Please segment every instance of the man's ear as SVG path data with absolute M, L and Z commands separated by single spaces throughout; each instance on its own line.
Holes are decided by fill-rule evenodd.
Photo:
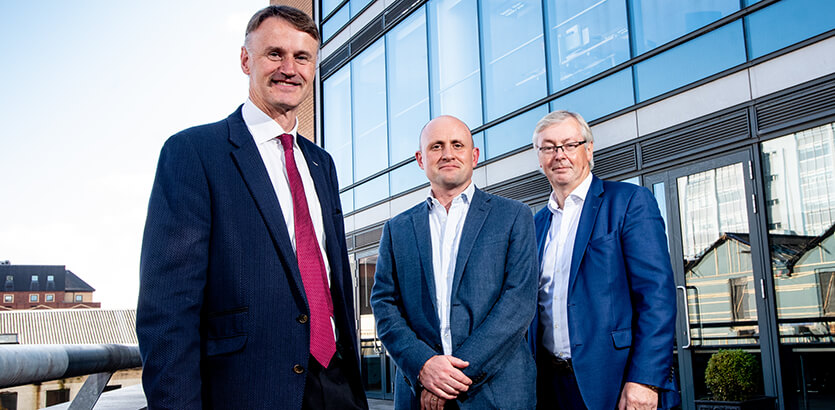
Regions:
M 241 46 L 241 57 L 240 55 L 241 62 L 241 68 L 243 72 L 247 75 L 250 75 L 249 62 L 249 57 L 248 52 L 245 46 Z

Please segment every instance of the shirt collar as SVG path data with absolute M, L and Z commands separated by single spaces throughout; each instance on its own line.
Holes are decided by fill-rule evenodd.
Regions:
M 584 202 L 589 190 L 592 179 L 592 175 L 590 172 L 585 179 L 570 193 L 566 199 L 566 201 L 570 200 L 579 203 Z M 561 212 L 563 210 L 559 208 L 555 192 L 552 191 L 551 195 L 549 197 L 548 206 L 549 210 L 553 213 Z
M 462 198 L 465 204 L 469 204 L 471 201 L 473 194 L 474 196 L 475 186 L 471 180 L 469 184 L 465 189 L 458 197 Z M 427 193 L 427 197 L 426 199 L 429 209 L 432 210 L 435 204 L 439 203 L 433 194 L 431 187 L 430 187 Z
M 242 115 L 245 123 L 257 144 L 261 144 L 274 139 L 280 135 L 286 133 L 293 136 L 294 146 L 298 147 L 297 139 L 298 123 L 297 118 L 292 130 L 286 131 L 274 120 L 265 113 L 259 108 L 248 98 L 244 104 L 242 110 Z

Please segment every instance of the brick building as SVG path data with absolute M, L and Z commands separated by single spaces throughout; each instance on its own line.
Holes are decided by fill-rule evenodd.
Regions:
M 2 281 L 0 310 L 75 308 L 100 308 L 102 304 L 93 301 L 93 293 L 95 289 L 79 277 L 62 265 L 12 265 L 7 261 L 0 264 L 0 277 Z

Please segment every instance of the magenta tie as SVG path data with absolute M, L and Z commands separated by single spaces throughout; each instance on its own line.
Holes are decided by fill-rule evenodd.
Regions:
M 289 134 L 283 134 L 278 137 L 283 147 L 287 174 L 293 201 L 296 250 L 299 267 L 310 311 L 310 351 L 312 355 L 323 367 L 327 368 L 336 350 L 334 335 L 331 320 L 333 313 L 333 307 L 324 264 L 310 214 L 303 184 L 295 160 L 293 150 L 293 136 Z

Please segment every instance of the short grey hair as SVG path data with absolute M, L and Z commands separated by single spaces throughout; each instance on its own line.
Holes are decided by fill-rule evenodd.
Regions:
M 549 113 L 539 120 L 535 127 L 532 137 L 532 144 L 535 151 L 538 147 L 537 142 L 538 134 L 548 128 L 562 123 L 567 120 L 571 119 L 575 120 L 580 127 L 581 134 L 584 141 L 593 143 L 593 136 L 590 127 L 580 114 L 565 110 L 559 110 Z M 593 158 L 589 162 L 589 168 L 593 170 L 594 164 Z

